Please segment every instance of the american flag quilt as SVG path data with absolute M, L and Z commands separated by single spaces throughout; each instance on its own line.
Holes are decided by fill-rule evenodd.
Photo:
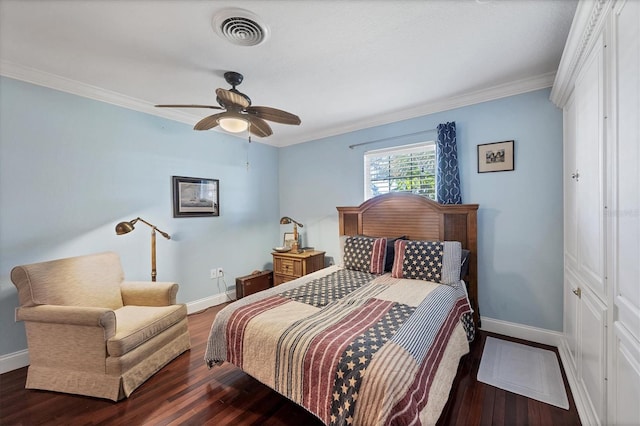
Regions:
M 462 316 L 471 312 L 463 282 L 456 285 L 444 285 L 426 281 L 392 278 L 390 274 L 379 276 L 334 266 L 231 303 L 217 314 L 211 329 L 205 360 L 209 367 L 228 361 L 241 368 L 247 373 L 308 410 L 328 425 L 422 425 L 436 422 L 447 400 L 460 357 L 470 351 Z

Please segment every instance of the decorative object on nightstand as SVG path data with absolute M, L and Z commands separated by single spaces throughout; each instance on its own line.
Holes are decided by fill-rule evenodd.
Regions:
M 293 251 L 285 253 L 272 252 L 273 260 L 274 274 L 273 281 L 275 286 L 283 283 L 319 270 L 325 267 L 325 252 L 312 250 L 299 253 Z
M 299 241 L 298 226 L 303 227 L 303 225 L 289 217 L 285 216 L 280 219 L 280 224 L 284 225 L 285 224 L 289 224 L 293 223 L 293 241 L 291 245 L 291 252 L 296 253 L 300 253 L 299 246 Z M 285 245 L 287 245 L 286 243 L 285 241 Z
M 170 235 L 160 230 L 154 225 L 139 217 L 128 222 L 121 222 L 117 224 L 115 230 L 117 235 L 121 235 L 126 234 L 130 232 L 135 229 L 133 225 L 139 221 L 146 224 L 152 228 L 151 237 L 151 262 L 152 266 L 151 277 L 152 281 L 155 282 L 157 273 L 156 268 L 156 230 L 164 237 L 167 239 L 170 239 Z

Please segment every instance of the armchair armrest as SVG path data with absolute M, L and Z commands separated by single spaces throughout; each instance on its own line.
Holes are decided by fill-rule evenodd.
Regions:
M 176 304 L 176 298 L 179 287 L 177 283 L 171 282 L 159 282 L 137 281 L 126 281 L 121 284 L 121 292 L 124 305 L 151 306 L 167 306 Z
M 39 305 L 32 307 L 20 307 L 17 312 L 17 319 L 21 321 L 27 321 L 53 324 L 100 327 L 104 329 L 105 340 L 116 334 L 116 317 L 114 311 L 108 308 L 94 307 L 63 306 L 57 305 Z

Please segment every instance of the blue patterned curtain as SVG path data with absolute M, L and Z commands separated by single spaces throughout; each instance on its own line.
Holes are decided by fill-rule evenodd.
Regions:
M 438 137 L 436 147 L 437 168 L 436 177 L 436 191 L 437 201 L 442 204 L 462 204 L 460 185 L 460 181 L 458 165 L 456 138 L 456 129 L 455 122 L 448 122 L 437 126 Z

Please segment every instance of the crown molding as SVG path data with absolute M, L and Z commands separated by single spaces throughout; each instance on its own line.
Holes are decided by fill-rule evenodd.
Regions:
M 0 60 L 0 75 L 33 84 L 118 106 L 137 111 L 192 125 L 196 123 L 198 118 L 192 115 L 175 110 L 169 109 L 159 109 L 149 102 L 141 100 L 119 93 L 43 71 L 11 62 Z
M 280 147 L 339 135 L 351 132 L 401 121 L 481 103 L 552 87 L 555 77 L 555 71 L 545 74 L 500 85 L 424 104 L 414 108 L 384 115 L 384 117 L 355 121 L 343 126 L 335 127 L 329 130 L 306 134 L 303 139 L 290 143 L 281 140 Z
M 614 0 L 593 0 L 591 1 L 580 1 L 577 7 L 557 73 L 551 92 L 550 99 L 555 105 L 561 108 L 565 105 L 572 91 L 577 74 L 589 53 L 593 48 L 603 27 Z
M 516 81 L 424 104 L 414 108 L 384 115 L 380 117 L 354 121 L 344 125 L 305 134 L 302 138 L 296 137 L 282 138 L 264 143 L 278 147 L 283 147 L 296 144 L 335 136 L 351 132 L 401 121 L 462 107 L 538 90 L 551 87 L 556 78 L 555 73 L 551 72 L 530 78 Z M 193 125 L 200 119 L 196 116 L 172 109 L 159 109 L 149 102 L 127 96 L 123 94 L 28 67 L 6 61 L 0 61 L 0 75 L 72 94 L 183 123 Z

